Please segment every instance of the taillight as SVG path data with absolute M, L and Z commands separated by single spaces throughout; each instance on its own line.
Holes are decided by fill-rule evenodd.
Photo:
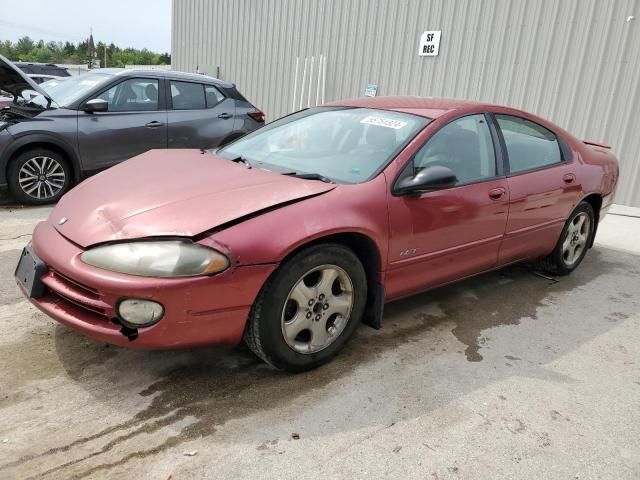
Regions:
M 265 114 L 261 110 L 256 110 L 248 112 L 247 114 L 254 120 L 262 124 L 265 120 Z

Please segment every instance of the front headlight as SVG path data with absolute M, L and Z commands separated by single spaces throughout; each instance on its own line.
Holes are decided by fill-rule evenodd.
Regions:
M 221 272 L 229 266 L 229 262 L 226 256 L 216 250 L 185 240 L 159 240 L 157 241 L 138 241 L 100 246 L 91 249 L 83 253 L 80 258 L 85 263 L 103 269 L 120 273 L 149 277 L 160 277 L 164 278 L 197 276 Z

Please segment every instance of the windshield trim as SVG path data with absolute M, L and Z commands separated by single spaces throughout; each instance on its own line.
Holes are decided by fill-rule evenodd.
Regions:
M 338 185 L 350 185 L 366 183 L 374 179 L 392 163 L 397 157 L 426 127 L 432 123 L 434 119 L 424 116 L 412 113 L 390 109 L 342 105 L 333 105 L 329 106 L 321 106 L 306 108 L 286 115 L 266 124 L 265 126 L 233 141 L 217 149 L 211 151 L 211 153 L 226 160 L 230 160 L 238 156 L 224 151 L 238 142 L 246 140 L 282 125 L 305 118 L 316 113 L 324 111 L 334 111 L 358 109 L 362 109 L 385 112 L 391 112 L 416 118 L 421 123 L 416 130 L 415 134 L 410 136 L 391 153 L 386 161 L 381 163 L 379 167 L 373 171 L 371 175 L 362 180 L 351 182 L 335 178 L 330 175 L 322 174 L 322 175 Z M 278 173 L 283 174 L 293 169 L 266 162 L 251 162 L 253 168 L 261 168 Z M 289 122 L 282 122 L 288 118 L 303 113 L 308 113 L 293 120 L 289 120 Z M 318 172 L 305 172 L 298 170 L 296 171 L 301 174 L 312 174 Z

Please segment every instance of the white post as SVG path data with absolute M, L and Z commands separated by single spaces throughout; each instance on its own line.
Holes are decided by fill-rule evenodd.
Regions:
M 326 75 L 326 63 L 327 59 L 325 55 L 323 58 L 322 80 L 322 86 L 321 103 L 324 104 L 325 102 L 325 95 Z
M 318 106 L 320 97 L 320 91 L 321 79 L 323 68 L 323 57 L 322 53 L 319 57 L 318 71 L 317 80 L 316 91 L 315 106 Z
M 309 86 L 307 94 L 307 108 L 311 107 L 310 101 L 311 103 L 311 91 L 313 81 L 313 77 L 315 60 L 315 56 L 312 56 L 310 65 Z
M 306 81 L 306 77 L 308 60 L 306 57 L 305 59 L 303 71 L 303 75 L 301 85 L 301 90 L 300 95 L 299 106 L 298 110 L 301 110 L 302 108 L 304 97 L 304 90 Z
M 296 111 L 296 100 L 297 86 L 299 67 L 299 57 L 296 57 L 295 73 L 294 82 L 293 99 L 292 112 Z

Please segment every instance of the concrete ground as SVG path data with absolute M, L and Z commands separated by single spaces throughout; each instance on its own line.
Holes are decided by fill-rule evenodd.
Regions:
M 140 352 L 111 347 L 89 341 L 45 317 L 20 296 L 11 273 L 35 223 L 47 216 L 49 208 L 14 209 L 0 208 L 0 478 L 149 478 L 153 479 L 228 478 L 264 478 L 587 479 L 637 479 L 640 473 L 640 218 L 609 215 L 601 226 L 597 243 L 575 274 L 554 280 L 534 275 L 526 266 L 516 266 L 388 305 L 380 332 L 363 326 L 336 362 L 312 372 L 293 376 L 272 371 L 245 350 L 204 349 L 168 352 Z

